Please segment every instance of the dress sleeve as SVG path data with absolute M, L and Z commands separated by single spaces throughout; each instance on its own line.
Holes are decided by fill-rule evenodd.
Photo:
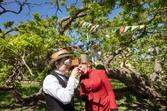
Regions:
M 82 77 L 80 77 L 80 96 L 83 97 L 81 96 L 85 95 L 83 91 L 83 89 L 81 85 Z
M 110 108 L 112 109 L 116 109 L 119 107 L 117 107 L 115 95 L 111 84 L 109 78 L 108 79 L 107 75 L 104 70 L 100 70 L 103 71 L 99 74 L 102 79 L 104 85 L 108 93 L 110 100 Z

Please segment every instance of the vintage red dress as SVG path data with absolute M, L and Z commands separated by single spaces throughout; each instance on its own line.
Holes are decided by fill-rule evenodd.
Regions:
M 117 106 L 114 92 L 113 91 L 112 86 L 104 70 L 95 70 L 90 68 L 87 74 L 80 77 L 80 96 L 82 97 L 84 95 L 88 95 L 88 98 L 85 104 L 85 107 L 86 111 L 111 111 L 111 109 L 117 109 Z

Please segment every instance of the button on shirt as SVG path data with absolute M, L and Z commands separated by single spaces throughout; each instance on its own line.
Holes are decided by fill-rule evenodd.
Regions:
M 44 80 L 43 85 L 43 90 L 45 93 L 50 95 L 58 100 L 64 104 L 66 104 L 70 103 L 71 99 L 74 95 L 74 91 L 76 87 L 77 88 L 79 82 L 76 78 L 72 77 L 69 77 L 68 82 L 63 76 L 59 75 L 67 84 L 67 87 L 65 88 L 62 87 L 59 83 L 58 79 L 54 76 L 51 73 L 49 76 L 48 74 Z M 61 74 L 61 72 L 57 70 L 54 70 L 58 73 Z

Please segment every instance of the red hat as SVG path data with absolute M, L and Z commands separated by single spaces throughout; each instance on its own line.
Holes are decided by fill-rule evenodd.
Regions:
M 92 46 L 93 49 L 97 49 L 98 47 L 96 44 Z

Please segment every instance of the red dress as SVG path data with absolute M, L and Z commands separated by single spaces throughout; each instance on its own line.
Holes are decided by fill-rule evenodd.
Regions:
M 85 107 L 86 111 L 111 111 L 111 109 L 116 109 L 118 108 L 116 102 L 115 95 L 113 91 L 112 86 L 104 70 L 94 70 L 90 68 L 87 74 L 80 77 L 80 96 L 82 97 L 84 95 L 88 95 L 88 98 L 85 104 Z

